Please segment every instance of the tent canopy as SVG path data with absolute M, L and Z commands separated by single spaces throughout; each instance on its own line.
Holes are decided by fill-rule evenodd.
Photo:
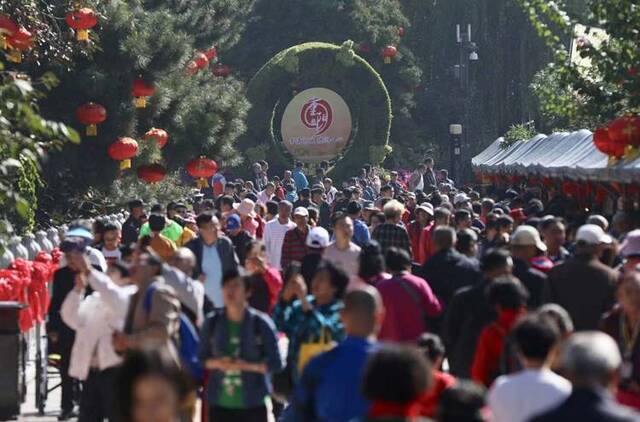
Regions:
M 472 164 L 475 170 L 488 173 L 503 173 L 525 175 L 537 175 L 547 177 L 575 180 L 587 180 L 607 182 L 612 181 L 626 183 L 637 182 L 640 175 L 640 157 L 631 161 L 621 160 L 613 166 L 608 166 L 608 157 L 595 148 L 592 139 L 592 133 L 586 129 L 571 133 L 555 133 L 549 136 L 540 134 L 526 141 L 518 141 L 507 148 L 501 148 L 503 138 L 499 138 L 483 151 L 472 159 Z

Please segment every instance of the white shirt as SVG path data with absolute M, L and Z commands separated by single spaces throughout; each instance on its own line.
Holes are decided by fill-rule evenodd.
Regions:
M 359 264 L 359 257 L 361 248 L 352 242 L 350 242 L 349 247 L 344 250 L 339 250 L 335 241 L 328 245 L 323 254 L 323 259 L 333 264 L 347 273 L 350 278 L 358 274 Z
M 283 242 L 287 231 L 296 227 L 295 223 L 290 220 L 285 224 L 280 224 L 278 217 L 276 217 L 265 225 L 263 240 L 265 245 L 266 255 L 269 264 L 277 270 L 281 270 L 281 258 Z
M 271 200 L 274 195 L 271 195 L 267 194 L 266 190 L 262 190 L 264 191 L 259 192 L 257 196 L 258 201 L 257 202 L 261 204 L 266 205 L 267 202 Z
M 326 200 L 329 204 L 333 204 L 335 197 L 338 192 L 338 191 L 333 185 L 326 193 Z
M 569 381 L 557 375 L 548 369 L 527 369 L 515 374 L 498 377 L 489 392 L 488 401 L 493 417 L 493 422 L 524 422 L 561 404 L 571 393 L 572 388 Z

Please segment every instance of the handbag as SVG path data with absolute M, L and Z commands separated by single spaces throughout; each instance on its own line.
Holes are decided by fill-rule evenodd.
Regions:
M 299 352 L 297 370 L 298 368 L 298 374 L 302 374 L 304 368 L 309 361 L 314 357 L 322 353 L 332 349 L 335 345 L 331 338 L 331 335 L 324 326 L 321 331 L 319 341 L 306 343 L 301 344 Z

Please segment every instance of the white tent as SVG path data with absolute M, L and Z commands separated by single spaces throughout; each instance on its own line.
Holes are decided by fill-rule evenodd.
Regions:
M 582 130 L 572 133 L 555 133 L 549 136 L 540 134 L 526 141 L 518 141 L 504 149 L 500 146 L 504 138 L 499 138 L 483 151 L 472 159 L 474 169 L 484 173 L 503 173 L 525 175 L 533 175 L 574 180 L 611 181 L 626 183 L 640 182 L 640 158 L 630 161 L 621 160 L 613 166 L 608 167 L 608 157 L 595 148 L 592 139 L 592 133 L 587 130 Z

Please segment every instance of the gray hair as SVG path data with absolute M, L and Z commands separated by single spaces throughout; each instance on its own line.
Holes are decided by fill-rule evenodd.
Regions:
M 188 262 L 191 266 L 195 267 L 197 261 L 196 258 L 195 254 L 188 248 L 184 247 L 179 247 L 174 253 L 174 258 L 179 259 L 179 260 Z
M 553 303 L 542 305 L 538 310 L 538 313 L 542 315 L 550 318 L 556 323 L 561 334 L 564 335 L 571 334 L 574 330 L 574 326 L 570 314 L 560 305 Z
M 574 385 L 589 387 L 607 387 L 610 383 L 613 375 L 620 366 L 622 361 L 619 349 L 615 341 L 608 335 L 601 332 L 589 331 L 574 334 L 568 339 L 560 354 L 560 360 L 562 368 Z

